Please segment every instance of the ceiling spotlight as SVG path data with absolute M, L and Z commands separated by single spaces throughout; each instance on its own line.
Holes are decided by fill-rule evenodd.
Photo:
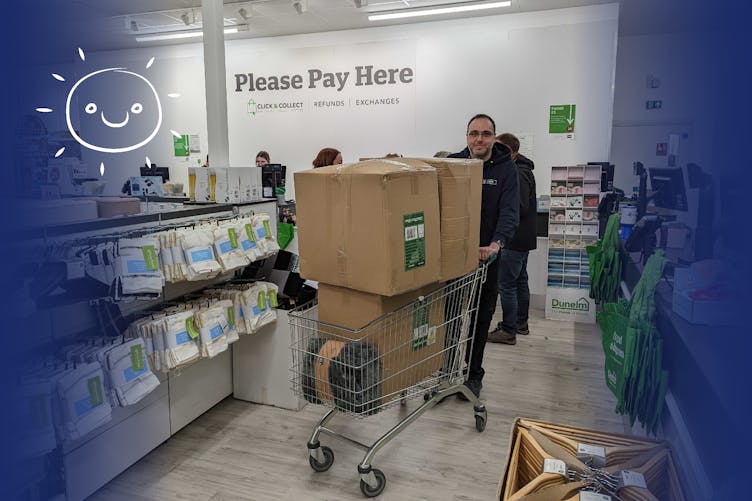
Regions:
M 139 30 L 139 29 L 137 21 L 133 20 L 130 20 L 130 30 L 134 32 L 140 31 Z
M 307 11 L 307 0 L 292 0 L 292 5 L 296 12 L 300 15 Z
M 180 18 L 184 23 L 185 25 L 189 25 L 191 24 L 190 19 L 187 13 L 183 13 Z
M 368 5 L 368 0 L 353 0 L 353 2 L 356 8 L 360 8 L 364 7 Z
M 245 8 L 240 8 L 238 12 L 238 13 L 243 20 L 246 21 L 253 15 L 250 11 Z

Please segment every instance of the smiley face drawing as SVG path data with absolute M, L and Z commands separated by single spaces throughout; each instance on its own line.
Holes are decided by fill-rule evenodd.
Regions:
M 107 68 L 89 73 L 77 81 L 69 91 L 66 101 L 66 121 L 69 131 L 75 140 L 89 149 L 105 153 L 120 153 L 135 150 L 149 143 L 156 135 L 161 127 L 163 115 L 160 99 L 153 84 L 144 76 L 124 68 Z M 81 127 L 77 130 L 71 122 L 71 115 L 80 117 Z

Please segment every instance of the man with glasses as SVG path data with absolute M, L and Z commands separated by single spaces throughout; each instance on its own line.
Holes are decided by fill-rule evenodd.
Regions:
M 515 234 L 519 221 L 519 184 L 517 170 L 513 161 L 511 151 L 506 145 L 496 142 L 495 123 L 489 115 L 479 114 L 471 118 L 467 126 L 467 148 L 460 152 L 448 156 L 451 158 L 471 158 L 484 160 L 481 210 L 479 260 L 484 261 L 499 253 Z M 499 260 L 495 259 L 489 266 L 486 280 L 481 288 L 478 310 L 476 314 L 472 353 L 466 353 L 469 370 L 465 384 L 475 395 L 479 396 L 485 370 L 481 367 L 489 329 L 496 306 L 498 291 L 498 274 Z

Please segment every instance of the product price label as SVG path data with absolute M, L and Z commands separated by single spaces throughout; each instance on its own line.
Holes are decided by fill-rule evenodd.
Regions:
M 227 317 L 228 323 L 230 327 L 234 327 L 235 325 L 235 311 L 234 306 L 231 306 L 227 308 Z
M 199 332 L 196 328 L 194 324 L 194 320 L 193 317 L 189 317 L 186 321 L 186 330 L 191 339 L 195 339 L 199 336 Z
M 405 271 L 425 266 L 425 219 L 423 211 L 414 213 L 403 215 L 404 239 Z
M 264 220 L 263 222 L 263 226 L 266 233 L 266 236 L 271 237 L 272 233 L 270 226 L 270 222 L 268 220 Z
M 103 403 L 103 396 L 102 389 L 101 380 L 99 376 L 95 376 L 87 380 L 87 386 L 89 394 L 89 397 L 92 407 L 95 407 Z
M 139 371 L 144 369 L 144 365 L 143 352 L 142 345 L 138 344 L 130 347 L 131 366 L 134 371 Z
M 219 253 L 223 255 L 231 251 L 233 248 L 232 244 L 230 240 L 226 240 L 219 243 Z
M 269 290 L 268 293 L 269 305 L 274 308 L 278 307 L 278 305 L 277 292 L 273 290 Z
M 256 241 L 254 233 L 251 224 L 245 224 L 245 229 L 247 236 L 251 243 Z
M 422 303 L 413 305 L 413 351 L 423 348 L 429 344 L 429 329 L 428 325 L 429 321 L 429 305 L 426 301 Z
M 176 344 L 179 346 L 186 343 L 190 342 L 191 338 L 188 332 L 186 331 L 181 331 L 175 335 Z
M 214 255 L 211 248 L 203 248 L 205 249 L 194 250 L 190 252 L 190 257 L 192 262 L 195 263 L 214 259 Z
M 605 447 L 593 445 L 590 444 L 578 443 L 577 458 L 578 459 L 593 467 L 600 468 L 604 467 L 606 462 L 606 456 Z
M 228 230 L 228 234 L 231 247 L 234 249 L 238 248 L 238 240 L 235 228 L 229 228 Z
M 223 330 L 221 326 L 222 325 L 217 325 L 211 329 L 210 332 L 210 336 L 212 340 L 213 340 L 217 338 L 223 334 Z
M 159 269 L 159 264 L 156 251 L 154 245 L 148 245 L 146 246 L 142 246 L 141 248 L 147 270 L 154 271 Z
M 603 494 L 587 491 L 582 491 L 579 495 L 579 501 L 611 501 L 612 499 L 610 496 Z
M 645 489 L 647 488 L 646 482 L 643 474 L 641 473 L 628 470 L 622 470 L 620 473 L 619 489 L 626 487 L 637 487 Z
M 543 473 L 549 473 L 561 475 L 565 477 L 567 476 L 567 469 L 566 462 L 556 459 L 545 458 L 543 466 Z

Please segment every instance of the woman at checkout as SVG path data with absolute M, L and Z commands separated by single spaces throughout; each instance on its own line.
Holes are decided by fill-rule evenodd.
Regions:
M 326 166 L 342 164 L 342 156 L 340 151 L 336 149 L 332 148 L 323 148 L 318 154 L 312 163 L 314 168 L 322 167 Z
M 270 156 L 268 152 L 262 150 L 258 152 L 256 156 L 255 161 L 257 167 L 262 167 L 268 165 L 270 162 Z

